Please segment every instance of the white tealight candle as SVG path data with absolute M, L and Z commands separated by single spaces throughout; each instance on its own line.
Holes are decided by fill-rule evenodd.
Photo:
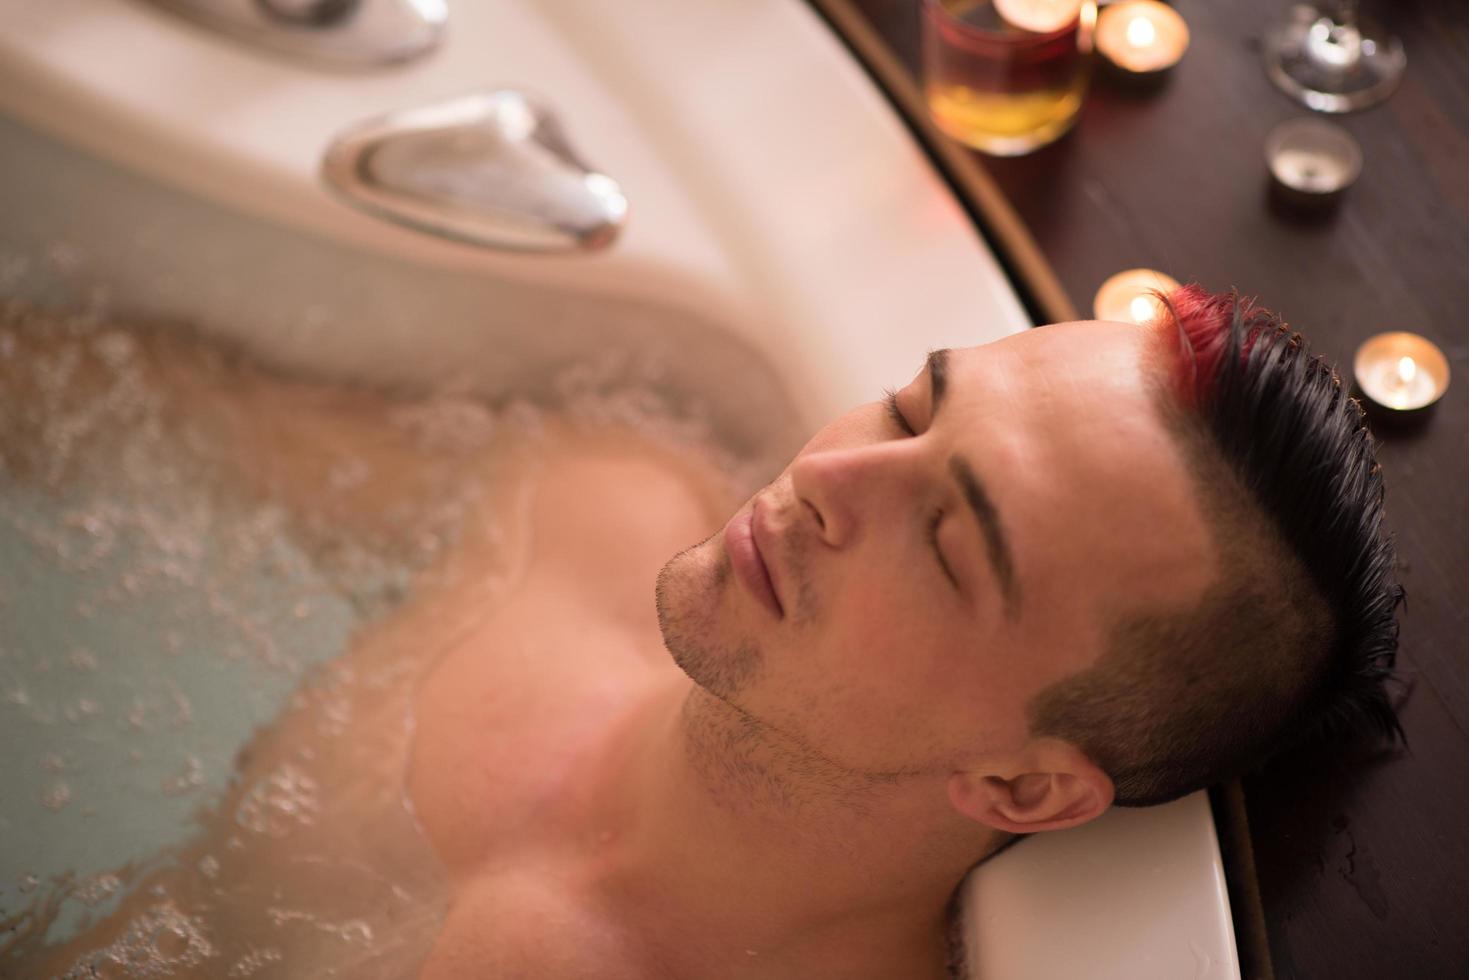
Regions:
M 1289 120 L 1274 127 L 1267 136 L 1265 147 L 1267 163 L 1277 190 L 1288 204 L 1316 206 L 1334 203 L 1357 178 L 1362 170 L 1362 153 L 1357 143 L 1344 128 L 1324 120 L 1308 117 Z
M 1373 336 L 1359 347 L 1354 362 L 1354 375 L 1360 390 L 1371 401 L 1387 409 L 1404 412 L 1425 408 L 1438 400 L 1447 388 L 1449 379 L 1449 365 L 1441 350 L 1425 338 L 1406 332 L 1391 332 Z
M 1099 13 L 1095 42 L 1097 48 L 1114 66 L 1129 74 L 1149 77 L 1165 72 L 1181 60 L 1189 44 L 1189 31 L 1182 17 L 1170 7 L 1155 0 L 1127 0 L 1104 7 Z
M 1099 320 L 1139 324 L 1151 321 L 1163 311 L 1155 293 L 1167 294 L 1180 287 L 1176 280 L 1156 270 L 1144 269 L 1129 269 L 1109 277 L 1095 295 L 1093 306 L 1094 317 Z

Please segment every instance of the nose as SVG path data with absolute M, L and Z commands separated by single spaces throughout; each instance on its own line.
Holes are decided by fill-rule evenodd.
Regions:
M 878 522 L 890 521 L 917 502 L 915 495 L 923 493 L 922 461 L 913 448 L 916 440 L 900 440 L 858 447 L 829 449 L 806 453 L 792 462 L 789 472 L 794 496 L 823 542 L 834 548 L 847 547 Z

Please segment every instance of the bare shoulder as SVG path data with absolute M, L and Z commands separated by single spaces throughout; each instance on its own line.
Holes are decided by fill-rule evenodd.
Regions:
M 732 504 L 728 475 L 719 470 L 712 453 L 691 449 L 677 449 L 630 430 L 619 428 L 579 430 L 562 423 L 553 426 L 541 481 L 544 492 L 562 495 L 560 500 L 600 501 L 600 507 L 588 508 L 589 515 L 605 514 L 610 507 L 641 511 L 657 503 L 675 508 L 669 517 L 684 517 L 702 525 L 723 516 Z
M 633 433 L 617 430 L 589 433 L 562 427 L 548 441 L 546 455 L 527 484 L 530 498 L 527 507 L 532 538 L 532 565 L 551 570 L 559 582 L 585 581 L 605 592 L 612 582 L 625 582 L 640 592 L 650 588 L 658 570 L 675 552 L 696 544 L 717 531 L 736 503 L 728 488 L 729 480 L 712 462 L 693 452 L 680 453 Z
M 507 875 L 488 875 L 462 886 L 450 908 L 433 949 L 419 976 L 419 980 L 479 980 L 488 976 L 506 980 L 572 980 L 647 980 L 654 975 L 635 953 L 620 929 L 586 902 L 573 895 L 569 887 L 548 876 L 513 871 Z

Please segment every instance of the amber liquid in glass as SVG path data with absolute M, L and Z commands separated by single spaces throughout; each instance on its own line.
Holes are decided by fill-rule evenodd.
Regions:
M 949 135 L 983 152 L 1006 156 L 1023 154 L 1055 140 L 1070 128 L 1081 109 L 1089 79 L 1091 39 L 1095 8 L 1084 4 L 1082 14 L 1068 26 L 1051 34 L 1033 34 L 1006 24 L 989 0 L 930 0 L 925 4 L 923 42 L 926 96 L 933 119 Z

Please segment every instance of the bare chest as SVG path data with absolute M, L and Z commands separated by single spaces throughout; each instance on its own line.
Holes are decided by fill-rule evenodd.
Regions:
M 616 734 L 631 714 L 676 669 L 651 657 L 630 638 L 596 623 L 579 623 L 571 609 L 552 619 L 539 610 L 521 608 L 473 636 L 443 658 L 427 676 L 414 702 L 415 727 L 408 774 L 408 790 L 422 827 L 454 878 L 469 874 L 502 856 L 558 849 L 596 834 L 595 817 L 586 806 L 589 790 L 616 745 Z

